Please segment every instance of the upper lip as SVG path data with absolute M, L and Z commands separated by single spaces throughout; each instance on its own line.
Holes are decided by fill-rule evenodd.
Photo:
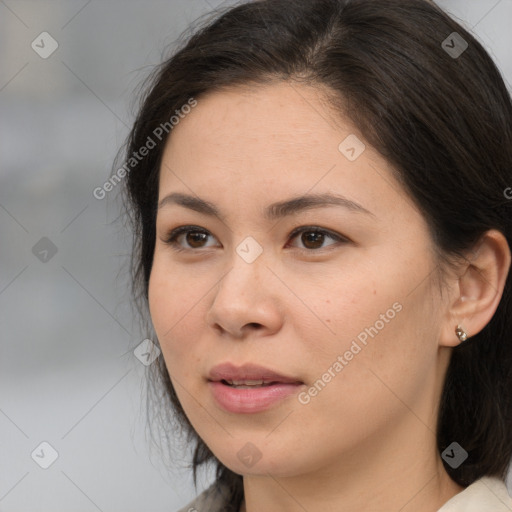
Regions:
M 263 380 L 264 383 L 276 382 L 281 383 L 294 383 L 301 384 L 302 382 L 296 378 L 283 375 L 264 367 L 250 363 L 238 366 L 228 362 L 217 365 L 211 369 L 208 378 L 211 381 L 220 381 L 224 380 L 229 381 L 242 381 Z

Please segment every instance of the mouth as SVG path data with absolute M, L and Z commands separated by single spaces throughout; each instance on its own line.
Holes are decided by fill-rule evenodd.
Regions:
M 235 413 L 252 413 L 261 412 L 279 403 L 286 398 L 296 393 L 305 384 L 299 379 L 285 375 L 261 366 L 249 364 L 238 367 L 230 363 L 225 363 L 212 368 L 208 377 L 208 384 L 213 396 L 222 409 Z
M 256 387 L 267 387 L 275 384 L 279 384 L 281 382 L 277 381 L 266 382 L 262 379 L 258 380 L 238 380 L 236 381 L 232 380 L 228 380 L 222 379 L 220 382 L 231 387 L 238 389 L 252 389 Z
M 247 386 L 253 386 L 258 387 L 267 386 L 275 384 L 304 384 L 300 379 L 285 375 L 265 367 L 254 364 L 245 364 L 240 367 L 228 362 L 214 366 L 211 370 L 208 376 L 208 380 L 212 382 L 221 382 L 232 387 Z

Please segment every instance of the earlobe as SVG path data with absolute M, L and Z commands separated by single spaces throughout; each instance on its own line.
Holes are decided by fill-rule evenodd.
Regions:
M 441 345 L 448 346 L 455 346 L 478 334 L 491 320 L 497 309 L 503 293 L 511 262 L 511 255 L 509 246 L 506 239 L 502 233 L 496 230 L 489 230 L 481 237 L 475 249 L 471 251 L 468 259 L 462 264 L 456 287 L 456 292 L 449 307 L 446 323 L 442 328 Z

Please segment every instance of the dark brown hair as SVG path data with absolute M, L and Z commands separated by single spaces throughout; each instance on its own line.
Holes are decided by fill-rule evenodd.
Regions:
M 443 257 L 464 256 L 486 230 L 494 228 L 502 232 L 511 246 L 512 228 L 512 202 L 504 191 L 512 185 L 512 108 L 510 95 L 498 68 L 476 38 L 429 0 L 263 0 L 237 4 L 209 18 L 156 69 L 148 79 L 137 116 L 126 144 L 124 158 L 129 159 L 174 112 L 193 98 L 200 104 L 201 95 L 231 86 L 265 84 L 283 80 L 327 88 L 333 109 L 352 120 L 364 137 L 396 169 L 396 176 L 427 219 L 435 246 Z M 436 442 L 440 452 L 456 440 L 470 455 L 456 470 L 445 464 L 446 471 L 459 485 L 466 486 L 483 476 L 497 476 L 504 479 L 512 453 L 512 322 L 511 277 L 509 272 L 501 301 L 493 318 L 483 330 L 453 350 L 441 398 Z M 131 170 L 124 181 L 124 199 L 134 234 L 132 262 L 133 292 L 143 315 L 147 319 L 147 295 L 155 244 L 155 225 L 160 163 L 166 136 Z M 228 485 L 233 510 L 237 510 L 243 497 L 242 477 L 226 468 L 195 433 L 177 398 L 161 355 L 154 365 L 153 385 L 159 400 L 159 414 L 171 404 L 174 417 L 194 445 L 193 472 L 207 462 L 214 462 L 218 481 Z M 461 55 L 449 54 L 445 40 L 450 48 L 464 40 L 468 46 Z M 455 31 L 462 39 L 452 39 Z

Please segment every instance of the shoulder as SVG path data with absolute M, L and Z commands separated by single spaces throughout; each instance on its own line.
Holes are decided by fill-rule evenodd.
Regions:
M 501 479 L 494 477 L 483 477 L 469 486 L 463 491 L 451 498 L 438 512 L 510 512 L 512 509 L 512 498 L 507 489 L 506 485 Z
M 178 510 L 177 512 L 202 512 L 206 511 L 211 512 L 222 512 L 226 504 L 225 489 L 222 485 L 215 481 L 213 484 L 184 507 Z

